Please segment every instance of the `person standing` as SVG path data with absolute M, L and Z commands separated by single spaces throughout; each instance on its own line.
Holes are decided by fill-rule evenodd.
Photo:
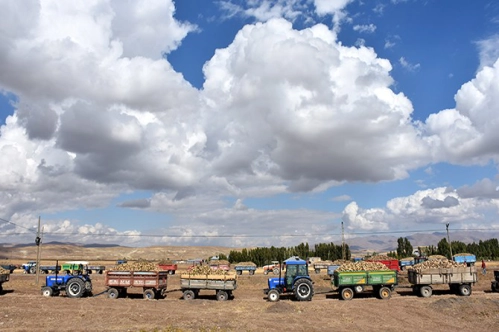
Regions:
M 484 260 L 482 258 L 482 266 L 481 264 L 482 270 L 482 274 L 485 275 L 486 275 L 486 264 Z

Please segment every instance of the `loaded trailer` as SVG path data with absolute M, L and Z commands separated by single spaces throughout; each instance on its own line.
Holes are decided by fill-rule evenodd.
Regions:
M 342 300 L 351 300 L 354 296 L 354 294 L 364 292 L 366 286 L 372 287 L 373 294 L 380 299 L 389 299 L 392 292 L 398 283 L 398 275 L 396 271 L 390 270 L 368 271 L 344 272 L 340 272 L 336 270 L 333 275 L 332 281 L 333 285 L 339 293 Z
M 235 265 L 234 268 L 236 272 L 237 275 L 242 275 L 244 271 L 249 271 L 247 272 L 251 275 L 254 275 L 256 270 L 256 265 L 251 265 L 247 264 L 249 265 Z
M 237 288 L 237 274 L 232 273 L 218 275 L 214 274 L 182 274 L 180 277 L 180 285 L 183 295 L 184 300 L 192 300 L 199 296 L 200 290 L 208 290 L 215 291 L 217 301 L 224 301 L 234 297 L 232 292 Z
M 429 297 L 433 294 L 433 285 L 448 285 L 451 291 L 459 295 L 466 296 L 470 296 L 472 292 L 472 287 L 477 281 L 477 274 L 475 266 L 471 266 L 467 267 L 437 268 L 430 268 L 422 270 L 415 270 L 417 269 L 408 270 L 408 280 L 412 287 L 414 294 L 423 297 Z
M 313 267 L 314 271 L 316 274 L 320 274 L 321 270 L 328 270 L 329 266 L 333 265 L 333 263 L 332 262 L 324 261 L 318 261 L 314 263 L 313 262 Z
M 144 299 L 163 299 L 166 295 L 167 283 L 168 275 L 169 275 L 168 271 L 106 271 L 105 278 L 105 285 L 107 287 L 107 292 L 108 298 L 114 299 L 127 296 L 128 289 L 132 287 L 142 288 Z

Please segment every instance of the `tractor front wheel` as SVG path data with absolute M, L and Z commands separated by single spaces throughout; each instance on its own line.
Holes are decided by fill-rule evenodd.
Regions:
M 273 302 L 278 302 L 280 297 L 279 291 L 278 291 L 274 289 L 268 292 L 268 301 Z
M 50 287 L 46 286 L 41 289 L 41 294 L 45 297 L 49 297 L 53 296 L 53 289 Z
M 66 287 L 66 293 L 68 297 L 73 298 L 80 298 L 83 294 L 85 291 L 85 284 L 83 280 L 79 278 L 72 278 L 67 282 Z
M 310 280 L 302 278 L 297 280 L 294 285 L 294 294 L 296 299 L 300 301 L 310 301 L 312 298 L 314 294 L 312 282 Z

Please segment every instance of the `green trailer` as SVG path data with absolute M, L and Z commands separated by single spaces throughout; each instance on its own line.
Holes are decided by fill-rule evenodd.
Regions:
M 389 270 L 383 270 L 381 271 L 367 271 L 345 272 L 335 271 L 332 278 L 332 284 L 338 291 L 342 300 L 351 300 L 354 296 L 355 293 L 360 293 L 365 291 L 366 286 L 371 286 L 374 294 L 380 299 L 389 299 L 393 290 L 398 283 L 398 276 L 397 271 Z

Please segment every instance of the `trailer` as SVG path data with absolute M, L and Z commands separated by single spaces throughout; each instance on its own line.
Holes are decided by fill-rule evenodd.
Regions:
M 45 274 L 58 272 L 62 269 L 60 265 L 39 265 L 39 270 L 41 274 Z M 36 265 L 36 261 L 30 261 L 22 265 L 23 273 L 28 274 L 36 274 L 37 269 Z
M 86 269 L 89 274 L 94 273 L 99 274 L 103 274 L 103 273 L 106 269 L 107 268 L 103 265 L 88 265 L 86 268 Z
M 465 264 L 468 266 L 471 266 L 475 264 L 476 262 L 476 256 L 472 254 L 455 254 L 457 255 L 453 255 L 452 260 L 458 263 Z
M 368 262 L 378 262 L 383 264 L 389 268 L 391 270 L 396 271 L 400 271 L 399 261 L 397 259 L 393 259 L 375 260 L 371 260 L 369 259 L 365 261 Z
M 471 266 L 467 267 L 439 268 L 431 268 L 419 271 L 414 269 L 408 271 L 408 281 L 412 286 L 414 294 L 423 297 L 430 297 L 433 292 L 432 285 L 442 285 L 447 284 L 452 292 L 464 296 L 470 296 L 472 292 L 472 287 L 478 280 L 475 266 Z
M 491 290 L 494 292 L 499 292 L 499 270 L 495 270 L 493 271 L 494 275 L 494 279 L 495 280 L 491 281 Z
M 8 273 L 1 273 L 0 276 L 0 294 L 3 293 L 3 284 L 4 282 L 8 282 L 10 278 L 10 274 Z
M 13 271 L 18 267 L 15 265 L 11 264 L 7 264 L 5 265 L 1 265 L 1 269 L 2 268 L 5 270 L 9 271 L 11 273 L 15 272 Z
M 160 263 L 159 262 L 158 267 L 161 270 L 168 271 L 168 273 L 173 276 L 178 268 L 177 264 L 166 264 Z
M 327 270 L 332 264 L 332 262 L 324 261 L 320 261 L 313 263 L 313 267 L 314 271 L 316 274 L 320 274 L 321 270 L 323 269 Z
M 180 278 L 180 284 L 184 300 L 192 300 L 199 296 L 199 292 L 202 290 L 210 290 L 215 291 L 217 301 L 224 301 L 234 297 L 232 292 L 237 288 L 237 275 L 233 273 L 228 273 L 222 275 L 208 274 L 210 275 L 186 274 L 182 274 Z
M 341 299 L 346 300 L 351 300 L 354 296 L 354 294 L 364 292 L 366 286 L 371 286 L 374 294 L 380 299 L 389 299 L 392 292 L 398 283 L 398 275 L 396 271 L 391 270 L 367 271 L 345 272 L 340 272 L 336 270 L 333 275 L 332 282 L 334 287 L 336 288 L 340 295 Z
M 234 269 L 235 269 L 237 275 L 242 275 L 243 272 L 247 270 L 250 275 L 254 275 L 256 270 L 256 265 L 235 265 Z
M 106 271 L 105 278 L 105 285 L 107 287 L 107 294 L 109 299 L 116 299 L 120 297 L 126 297 L 128 289 L 132 287 L 143 288 L 143 295 L 144 299 L 163 299 L 166 295 L 168 275 L 168 271 Z

